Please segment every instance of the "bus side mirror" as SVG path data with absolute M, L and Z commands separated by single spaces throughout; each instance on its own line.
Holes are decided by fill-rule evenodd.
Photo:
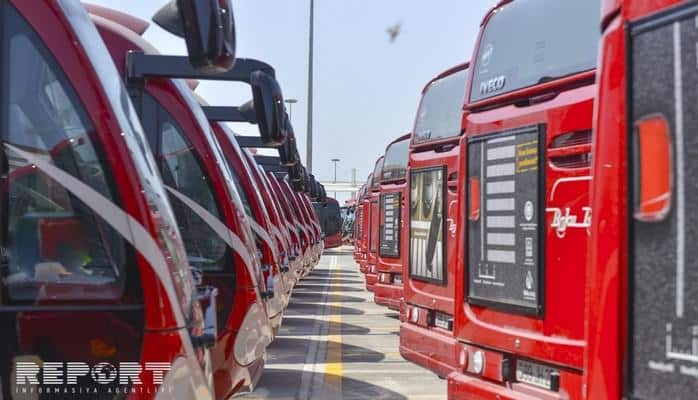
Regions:
M 190 62 L 193 67 L 205 73 L 215 74 L 231 69 L 235 59 L 236 43 L 235 24 L 231 0 L 171 0 L 156 13 L 152 19 L 155 23 L 170 33 L 185 38 Z
M 325 187 L 324 186 L 320 184 L 320 195 L 318 201 L 323 203 L 327 200 L 327 196 Z
M 293 183 L 299 182 L 301 181 L 303 176 L 300 163 L 297 163 L 288 168 L 288 174 L 289 180 Z
M 252 87 L 253 97 L 253 103 L 257 122 L 262 140 L 265 145 L 269 145 L 278 146 L 283 144 L 287 136 L 287 123 L 283 95 L 278 81 L 272 76 L 262 71 L 253 71 L 250 76 L 250 83 Z
M 281 165 L 285 167 L 289 167 L 297 164 L 300 160 L 298 154 L 294 131 L 287 114 L 285 118 L 286 122 L 287 133 L 286 140 L 282 145 L 278 147 L 278 151 Z
M 319 196 L 319 185 L 314 176 L 314 175 L 310 174 L 309 177 L 308 188 L 308 192 L 311 198 L 312 199 L 316 200 Z

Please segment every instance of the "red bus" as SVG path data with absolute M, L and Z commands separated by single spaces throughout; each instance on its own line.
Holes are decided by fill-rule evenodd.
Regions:
M 239 195 L 210 124 L 192 92 L 181 80 L 169 78 L 168 69 L 177 65 L 171 61 L 157 66 L 156 71 L 144 71 L 157 76 L 144 80 L 127 75 L 126 64 L 133 66 L 129 74 L 137 71 L 138 58 L 159 60 L 155 49 L 134 31 L 98 15 L 93 15 L 93 19 L 117 66 L 127 78 L 127 84 L 133 97 L 137 99 L 136 110 L 141 118 L 149 145 L 153 150 L 179 225 L 182 232 L 189 263 L 203 272 L 203 281 L 217 288 L 219 309 L 218 323 L 221 328 L 211 353 L 217 398 L 226 398 L 234 393 L 252 389 L 261 376 L 264 364 L 264 355 L 273 335 L 272 328 L 280 323 L 281 313 L 267 314 L 269 303 L 274 300 L 267 290 L 260 255 Z
M 339 204 L 336 199 L 328 197 L 325 202 L 313 202 L 313 205 L 315 213 L 318 218 L 323 234 L 324 248 L 327 249 L 334 248 L 342 246 L 342 222 Z
M 363 220 L 364 208 L 362 202 L 363 195 L 366 189 L 366 185 L 364 183 L 359 189 L 356 195 L 355 206 L 355 213 L 353 241 L 354 246 L 353 257 L 357 263 L 361 260 L 363 256 L 361 251 L 362 243 L 362 224 Z
M 690 243 L 697 235 L 691 221 L 695 220 L 696 187 L 687 175 L 694 171 L 696 143 L 690 133 L 697 125 L 695 107 L 698 102 L 694 89 L 697 81 L 696 49 L 698 9 L 695 2 L 672 0 L 639 1 L 607 0 L 602 3 L 602 34 L 598 77 L 599 86 L 595 122 L 592 203 L 594 209 L 588 262 L 587 351 L 585 359 L 587 398 L 630 399 L 692 399 L 696 397 L 698 362 L 698 298 L 696 291 L 698 276 Z
M 52 390 L 35 384 L 45 362 L 81 361 L 77 384 L 92 387 L 96 383 L 83 368 L 91 368 L 102 362 L 117 366 L 124 362 L 137 369 L 166 365 L 160 382 L 150 372 L 122 387 L 116 383 L 103 386 L 98 397 L 112 397 L 106 390 L 139 392 L 139 398 L 155 398 L 160 388 L 175 391 L 181 396 L 211 398 L 209 348 L 216 339 L 214 291 L 205 299 L 208 306 L 205 320 L 180 233 L 138 118 L 102 40 L 83 7 L 74 1 L 1 1 L 0 5 L 3 33 L 1 77 L 4 102 L 2 117 L 3 167 L 2 196 L 4 226 L 2 230 L 3 264 L 0 279 L 0 329 L 4 343 L 0 347 L 0 397 L 9 399 L 25 391 Z M 34 372 L 22 382 L 16 380 L 29 370 Z M 218 65 L 214 59 L 208 58 L 209 65 Z
M 272 317 L 277 316 L 272 326 L 275 336 L 280 328 L 283 310 L 288 303 L 291 289 L 288 280 L 283 277 L 286 273 L 284 267 L 286 262 L 283 244 L 279 242 L 273 231 L 273 226 L 269 210 L 273 209 L 270 198 L 261 196 L 266 191 L 259 180 L 257 165 L 248 166 L 247 161 L 231 130 L 221 123 L 211 123 L 212 128 L 221 147 L 225 160 L 230 168 L 232 178 L 256 240 L 257 246 L 261 252 L 261 258 L 268 299 L 267 304 L 267 313 Z
M 455 334 L 459 341 L 458 353 L 459 371 L 449 376 L 449 399 L 488 398 L 514 399 L 531 398 L 583 398 L 584 351 L 585 347 L 584 331 L 586 260 L 591 221 L 591 208 L 588 194 L 591 180 L 591 133 L 594 101 L 599 12 L 598 5 L 586 0 L 513 0 L 503 1 L 485 16 L 475 49 L 467 89 L 463 128 L 466 134 L 461 141 L 461 159 L 466 170 L 460 182 L 464 244 L 460 247 L 463 275 L 457 279 Z
M 360 258 L 358 262 L 360 270 L 363 274 L 366 274 L 368 270 L 368 243 L 370 239 L 370 229 L 371 211 L 369 197 L 371 184 L 373 177 L 372 172 L 368 177 L 363 189 L 362 196 L 358 200 L 362 207 L 362 214 L 359 228 L 360 234 L 360 239 L 358 243 Z
M 282 181 L 270 171 L 266 171 L 267 177 L 276 199 L 280 205 L 280 211 L 285 223 L 286 229 L 290 236 L 292 241 L 291 266 L 297 277 L 301 277 L 305 272 L 305 266 L 309 263 L 303 252 L 303 238 L 302 231 L 298 229 L 296 216 L 291 209 L 292 206 L 282 188 Z
M 368 237 L 366 249 L 366 270 L 365 274 L 366 288 L 369 291 L 374 291 L 378 278 L 377 270 L 379 233 L 379 225 L 380 217 L 379 212 L 380 186 L 379 181 L 384 157 L 382 156 L 376 161 L 366 196 L 368 202 L 368 206 L 370 210 L 368 224 Z
M 400 304 L 402 300 L 402 287 L 403 267 L 408 263 L 409 245 L 408 231 L 405 227 L 408 219 L 408 207 L 406 207 L 408 195 L 407 188 L 408 171 L 407 166 L 409 148 L 411 135 L 407 134 L 395 140 L 387 146 L 380 179 L 379 222 L 379 244 L 377 269 L 378 277 L 374 293 L 374 300 L 377 304 L 386 306 L 394 310 L 400 310 Z
M 459 268 L 457 250 L 460 243 L 457 235 L 459 154 L 458 143 L 461 133 L 461 115 L 468 65 L 461 64 L 439 75 L 429 82 L 423 90 L 412 136 L 408 165 L 409 171 L 409 259 L 403 275 L 403 293 L 405 305 L 406 319 L 400 326 L 400 352 L 403 357 L 444 377 L 457 368 L 456 341 L 453 335 L 454 298 L 457 283 L 456 272 Z

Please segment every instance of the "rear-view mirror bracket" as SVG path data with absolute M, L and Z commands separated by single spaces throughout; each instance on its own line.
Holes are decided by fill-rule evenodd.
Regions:
M 126 63 L 126 77 L 129 81 L 134 80 L 141 80 L 147 78 L 170 78 L 225 81 L 250 83 L 251 74 L 256 71 L 261 71 L 275 78 L 275 69 L 268 64 L 255 59 L 237 58 L 233 67 L 228 71 L 210 74 L 199 71 L 191 65 L 188 57 L 170 55 L 148 54 L 138 51 L 131 51 L 127 54 Z

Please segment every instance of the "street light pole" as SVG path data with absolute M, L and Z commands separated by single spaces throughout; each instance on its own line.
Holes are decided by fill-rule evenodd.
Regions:
M 289 105 L 289 119 L 292 123 L 292 106 L 298 102 L 298 100 L 293 98 L 283 100 Z
M 333 162 L 334 166 L 334 176 L 333 183 L 337 184 L 337 163 L 341 160 L 337 158 L 334 158 L 330 160 Z M 335 200 L 337 196 L 336 191 L 335 190 L 334 195 Z
M 334 178 L 333 183 L 337 183 L 337 163 L 342 160 L 337 158 L 334 158 L 330 160 L 334 163 Z
M 308 98 L 307 129 L 306 158 L 306 167 L 309 173 L 312 173 L 312 163 L 313 159 L 312 155 L 313 143 L 313 49 L 314 41 L 313 37 L 314 33 L 314 0 L 310 0 L 310 11 L 309 34 L 309 49 L 308 82 Z

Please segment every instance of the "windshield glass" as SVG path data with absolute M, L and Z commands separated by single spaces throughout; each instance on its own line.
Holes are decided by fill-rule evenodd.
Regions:
M 373 174 L 372 172 L 372 177 L 371 186 L 372 190 L 376 190 L 379 189 L 379 178 L 381 175 L 381 171 L 383 166 L 384 158 L 382 157 L 376 162 L 375 166 Z
M 244 210 L 240 195 L 234 183 L 231 172 L 221 149 L 218 141 L 214 136 L 211 130 L 211 127 L 200 105 L 194 97 L 192 92 L 183 80 L 179 79 L 172 80 L 196 118 L 206 139 L 216 158 L 216 163 L 220 168 L 226 180 L 227 188 L 235 207 L 239 210 Z M 248 239 L 251 238 L 251 232 L 248 232 Z
M 215 217 L 219 219 L 221 214 L 209 177 L 199 161 L 197 154 L 180 127 L 171 115 L 158 103 L 148 95 L 145 96 L 153 102 L 159 120 L 158 133 L 159 144 L 158 157 L 163 180 L 168 186 L 177 190 L 207 210 Z M 205 271 L 215 270 L 222 272 L 229 263 L 227 256 L 228 247 L 224 240 L 195 212 L 180 199 L 175 196 L 170 196 L 171 201 L 183 239 L 190 265 L 200 268 Z
M 214 129 L 219 129 L 225 134 L 222 140 L 226 140 L 236 154 L 236 156 L 240 161 L 243 167 L 239 174 L 231 166 L 227 157 L 225 159 L 234 181 L 237 190 L 240 196 L 245 211 L 247 215 L 258 223 L 262 224 L 265 215 L 255 216 L 252 209 L 251 200 L 259 204 L 264 204 L 263 198 L 260 192 L 263 189 L 254 184 L 250 185 L 251 189 L 248 193 L 242 183 L 243 178 L 252 182 L 256 182 L 255 171 L 250 170 L 244 159 L 244 157 L 235 137 L 233 131 L 223 124 L 219 123 Z
M 598 42 L 600 35 L 600 2 L 587 0 L 516 0 L 497 9 L 488 21 L 481 38 L 478 55 L 474 58 L 475 68 L 469 101 L 473 102 L 592 69 L 596 66 Z
M 9 6 L 2 32 L 7 41 L 1 50 L 7 65 L 3 69 L 2 83 L 4 103 L 3 136 L 7 172 L 1 188 L 6 233 L 3 238 L 0 290 L 13 302 L 46 303 L 54 301 L 118 301 L 124 296 L 130 271 L 125 241 L 115 229 L 99 215 L 99 211 L 74 194 L 81 190 L 71 181 L 58 180 L 35 160 L 46 162 L 75 178 L 112 203 L 118 203 L 118 192 L 110 184 L 113 180 L 98 143 L 96 130 L 70 82 L 43 43 L 14 9 Z
M 373 179 L 373 173 L 370 173 L 367 179 L 367 181 L 365 185 L 365 191 L 363 192 L 363 196 L 367 196 L 370 192 L 372 187 Z
M 386 152 L 386 153 L 383 165 L 382 174 L 382 180 L 389 180 L 404 179 L 406 175 L 407 164 L 408 160 L 409 143 L 409 139 L 407 139 L 391 144 Z
M 132 161 L 137 170 L 140 181 L 158 229 L 158 239 L 163 245 L 163 251 L 167 252 L 166 259 L 171 260 L 170 271 L 184 315 L 189 315 L 194 287 L 180 235 L 174 219 L 173 212 L 165 194 L 155 161 L 147 143 L 138 117 L 118 73 L 110 55 L 99 34 L 80 3 L 71 1 L 60 1 L 60 5 L 80 42 L 80 44 L 90 60 L 108 101 L 121 129 L 122 136 L 131 152 Z
M 458 136 L 461 131 L 462 108 L 464 100 L 467 72 L 467 68 L 430 83 L 424 94 L 416 119 L 414 131 L 414 142 L 419 143 Z

